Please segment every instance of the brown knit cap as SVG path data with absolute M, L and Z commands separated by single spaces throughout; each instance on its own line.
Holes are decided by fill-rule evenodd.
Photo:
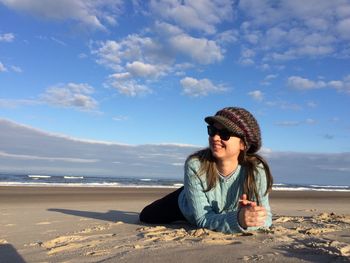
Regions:
M 215 116 L 209 116 L 205 118 L 206 122 L 211 125 L 216 122 L 224 126 L 226 129 L 244 140 L 247 148 L 247 153 L 256 153 L 261 147 L 261 135 L 260 128 L 254 116 L 249 112 L 243 108 L 235 107 L 227 107 L 217 112 Z

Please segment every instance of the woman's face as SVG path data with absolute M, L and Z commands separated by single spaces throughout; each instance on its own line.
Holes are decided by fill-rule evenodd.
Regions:
M 245 146 L 243 141 L 240 138 L 232 136 L 227 140 L 226 141 L 220 138 L 221 137 L 217 134 L 213 135 L 215 136 L 209 136 L 209 146 L 214 157 L 219 160 L 238 160 L 238 157 L 241 150 L 244 150 Z M 222 125 L 218 123 L 214 123 L 213 126 L 219 131 L 225 128 Z

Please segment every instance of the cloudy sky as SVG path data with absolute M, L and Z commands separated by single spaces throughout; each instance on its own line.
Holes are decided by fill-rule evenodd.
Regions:
M 226 106 L 242 106 L 254 113 L 261 125 L 264 151 L 269 153 L 280 152 L 331 154 L 350 152 L 350 2 L 346 0 L 307 0 L 256 1 L 250 0 L 235 1 L 217 0 L 180 1 L 174 0 L 127 1 L 119 0 L 48 0 L 44 2 L 31 0 L 0 0 L 0 116 L 3 122 L 29 127 L 52 134 L 83 140 L 138 146 L 146 144 L 175 144 L 201 146 L 207 146 L 206 126 L 202 118 Z M 2 154 L 13 154 L 2 149 Z
M 0 155 L 0 173 L 23 174 L 75 175 L 84 176 L 107 176 L 151 178 L 183 179 L 183 165 L 187 156 L 200 148 L 194 146 L 175 144 L 149 144 L 135 145 L 85 140 L 58 134 L 50 133 L 0 118 L 0 136 L 1 140 Z M 270 163 L 275 183 L 329 185 L 350 185 L 350 153 L 312 153 L 290 152 L 274 152 L 264 149 L 260 152 Z

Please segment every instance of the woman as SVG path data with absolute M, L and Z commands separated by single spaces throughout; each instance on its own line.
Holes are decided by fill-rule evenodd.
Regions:
M 269 204 L 268 195 L 272 187 L 273 179 L 268 165 L 264 159 L 256 153 L 261 148 L 261 135 L 259 126 L 253 115 L 245 109 L 236 107 L 227 107 L 217 112 L 215 116 L 206 117 L 205 120 L 208 124 L 209 148 L 201 150 L 188 157 L 185 164 L 184 187 L 183 187 L 145 207 L 140 214 L 140 221 L 147 223 L 169 223 L 180 220 L 185 220 L 196 226 L 226 233 L 238 233 L 257 229 L 261 227 L 269 227 L 272 222 L 272 217 Z

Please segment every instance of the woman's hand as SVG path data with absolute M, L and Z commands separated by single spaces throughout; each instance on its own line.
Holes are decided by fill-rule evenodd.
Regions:
M 251 227 L 256 227 L 263 226 L 265 222 L 267 215 L 266 209 L 264 207 L 260 206 L 257 205 L 256 202 L 251 201 L 247 199 L 247 195 L 245 194 L 244 193 L 239 201 L 240 207 L 238 217 L 239 222 L 240 226 L 244 228 Z

